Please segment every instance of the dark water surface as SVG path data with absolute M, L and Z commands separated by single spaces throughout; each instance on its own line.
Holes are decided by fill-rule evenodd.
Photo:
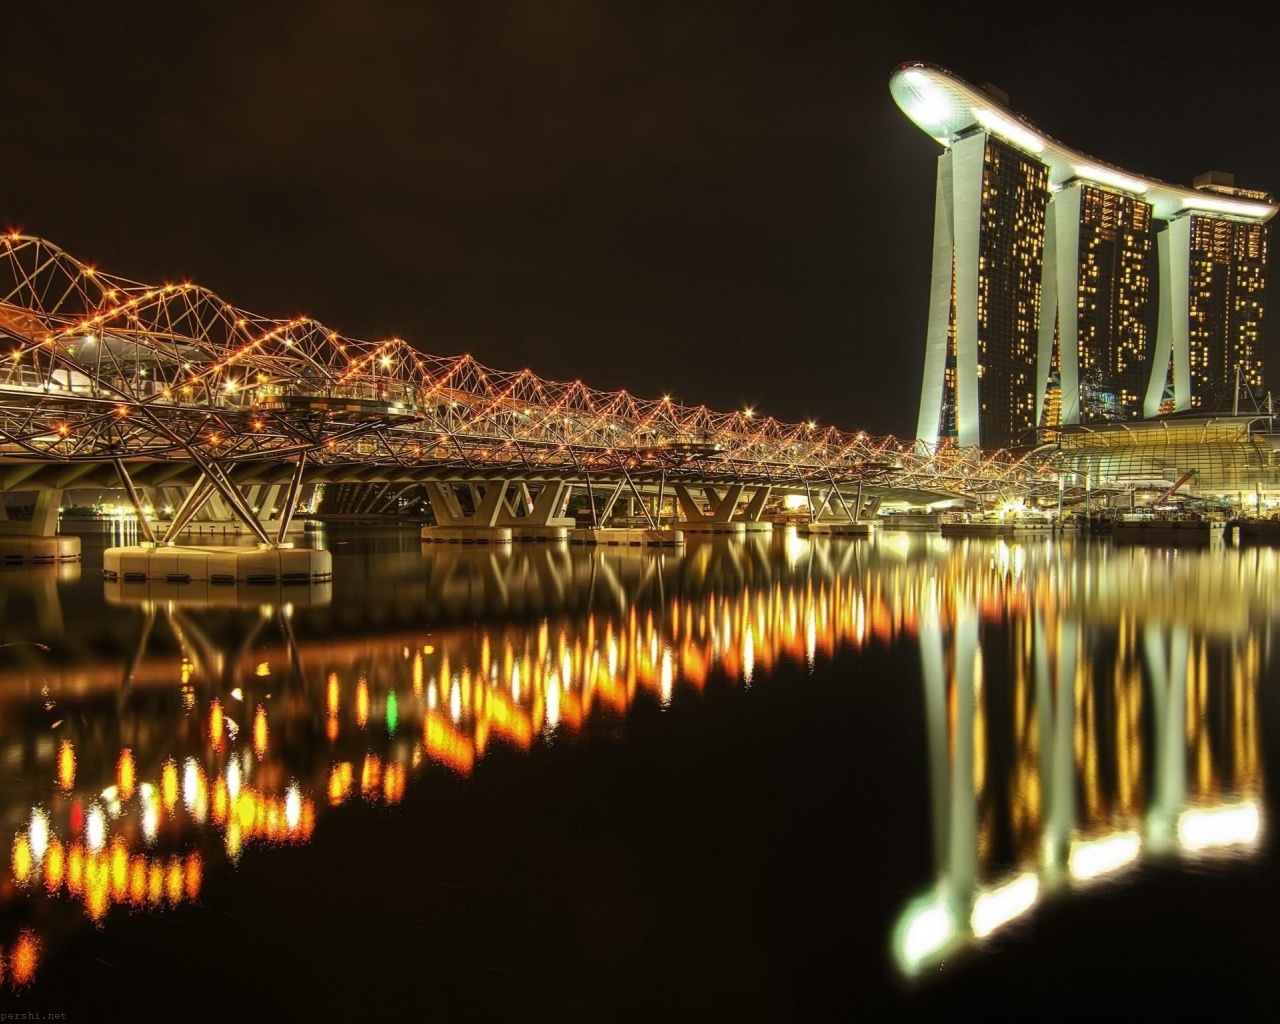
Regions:
M 1273 847 L 1277 697 L 1270 643 L 1280 560 L 1271 548 L 1171 552 L 1080 540 L 968 541 L 901 533 L 876 538 L 692 542 L 681 554 L 523 544 L 507 551 L 421 545 L 414 533 L 331 533 L 333 585 L 277 588 L 104 583 L 100 543 L 86 537 L 83 566 L 0 571 L 0 765 L 0 824 L 9 853 L 0 872 L 0 1010 L 150 1018 L 404 1014 L 490 1020 L 942 1018 L 972 1011 L 1261 1010 L 1276 992 L 1273 933 L 1280 901 Z

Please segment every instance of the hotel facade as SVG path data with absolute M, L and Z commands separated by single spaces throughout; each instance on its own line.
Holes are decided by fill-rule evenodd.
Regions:
M 1138 420 L 1190 409 L 1210 412 L 1230 405 L 1237 388 L 1259 394 L 1263 385 L 1261 337 L 1266 282 L 1267 224 L 1278 208 L 1270 194 L 1235 187 L 1232 176 L 1214 171 L 1197 178 L 1193 187 L 1176 186 L 1121 170 L 1065 147 L 1022 120 L 997 88 L 972 86 L 938 67 L 908 63 L 891 74 L 890 93 L 906 115 L 944 148 L 938 159 L 930 299 L 917 438 L 930 445 L 999 449 L 1032 444 L 1038 427 Z

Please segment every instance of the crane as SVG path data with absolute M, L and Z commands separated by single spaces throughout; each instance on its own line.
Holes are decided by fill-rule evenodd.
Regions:
M 1163 506 L 1168 499 L 1181 487 L 1190 480 L 1198 475 L 1198 470 L 1193 468 L 1185 472 L 1177 481 L 1155 500 L 1152 504 L 1153 509 L 1158 509 Z

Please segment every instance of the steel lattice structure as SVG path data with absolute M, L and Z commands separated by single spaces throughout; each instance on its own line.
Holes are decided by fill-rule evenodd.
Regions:
M 645 479 L 656 475 L 695 482 L 739 481 L 797 489 L 868 481 L 929 492 L 994 493 L 1034 475 L 1034 466 L 1006 452 L 927 448 L 919 443 L 805 423 L 785 423 L 744 410 L 730 413 L 540 378 L 530 370 L 491 370 L 469 356 L 429 356 L 397 337 L 377 343 L 348 338 L 307 317 L 279 321 L 240 309 L 194 283 L 148 285 L 98 271 L 41 238 L 12 233 L 0 238 L 0 457 L 58 463 L 186 459 L 208 473 L 223 474 L 242 461 L 304 462 L 310 467 L 355 463 L 469 473 L 475 478 Z

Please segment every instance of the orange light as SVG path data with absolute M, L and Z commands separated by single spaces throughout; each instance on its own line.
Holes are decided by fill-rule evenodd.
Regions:
M 315 815 L 315 810 L 314 805 L 310 799 L 303 802 L 298 828 L 300 834 L 303 839 L 309 839 L 314 829 Z
M 112 844 L 110 852 L 110 877 L 111 895 L 114 900 L 118 902 L 123 900 L 127 894 L 128 878 L 128 855 L 122 840 L 118 838 Z
M 166 875 L 166 894 L 170 904 L 176 904 L 181 901 L 184 890 L 184 878 L 182 868 L 178 860 L 174 858 L 169 863 Z
M 58 783 L 63 790 L 69 790 L 73 787 L 76 771 L 76 757 L 72 743 L 68 740 L 62 740 L 59 746 L 57 765 Z
M 363 762 L 361 780 L 361 790 L 368 797 L 373 797 L 378 789 L 381 779 L 381 761 L 376 755 L 368 754 Z
M 220 775 L 216 779 L 213 792 L 213 819 L 216 824 L 221 825 L 226 821 L 228 812 L 229 792 L 225 779 Z
M 175 761 L 171 759 L 164 763 L 162 770 L 161 785 L 161 794 L 163 807 L 167 812 L 172 812 L 177 802 L 178 790 L 178 775 Z
M 352 766 L 349 761 L 332 766 L 330 775 L 328 791 L 330 802 L 334 807 L 341 804 L 349 794 L 352 778 Z
M 40 944 L 33 931 L 24 928 L 19 935 L 10 956 L 10 973 L 14 987 L 23 987 L 31 983 L 37 971 L 40 951 Z
M 202 862 L 199 853 L 191 853 L 186 862 L 184 877 L 185 892 L 187 899 L 193 901 L 198 897 L 202 882 Z
M 33 865 L 31 849 L 29 842 L 25 834 L 19 834 L 15 839 L 12 851 L 11 861 L 13 876 L 20 885 L 25 885 L 30 877 Z
M 85 860 L 83 848 L 79 845 L 73 845 L 67 860 L 67 888 L 72 894 L 79 895 L 82 891 L 84 883 L 84 874 Z
M 262 705 L 258 705 L 255 714 L 253 730 L 253 742 L 255 752 L 259 758 L 263 757 L 266 751 L 268 735 L 268 728 L 265 710 Z
M 405 772 L 403 766 L 394 762 L 387 765 L 383 781 L 384 799 L 389 804 L 396 804 L 402 799 L 405 787 Z
M 252 793 L 243 789 L 236 800 L 236 814 L 238 823 L 242 831 L 249 834 L 253 833 L 256 813 L 254 797 Z
M 117 780 L 121 799 L 126 800 L 130 799 L 134 791 L 136 772 L 134 760 L 130 749 L 126 748 L 121 752 L 117 766 Z
M 147 883 L 147 898 L 150 903 L 155 904 L 160 901 L 163 894 L 164 873 L 161 865 L 157 862 L 149 865 Z
M 147 872 L 146 859 L 140 855 L 135 855 L 130 862 L 128 896 L 130 903 L 136 906 L 145 902 L 147 886 Z
M 360 677 L 357 688 L 356 703 L 356 719 L 360 728 L 364 728 L 367 723 L 369 711 L 369 700 L 368 683 L 364 677 Z
M 51 893 L 57 891 L 60 887 L 63 879 L 65 867 L 65 856 L 63 847 L 60 841 L 56 839 L 51 840 L 47 849 L 45 858 L 44 879 L 46 887 Z
M 110 904 L 110 868 L 105 857 L 95 854 L 87 861 L 85 873 L 85 900 L 86 908 L 91 918 L 96 921 L 103 917 Z
M 221 748 L 224 734 L 224 715 L 220 701 L 216 699 L 211 702 L 210 719 L 210 737 L 215 748 Z

